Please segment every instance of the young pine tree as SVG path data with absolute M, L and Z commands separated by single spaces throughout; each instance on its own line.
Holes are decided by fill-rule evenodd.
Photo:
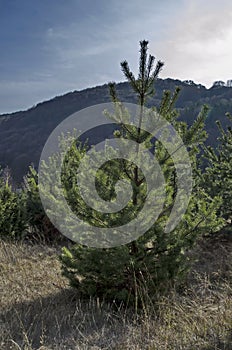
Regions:
M 172 284 L 182 280 L 188 266 L 188 260 L 185 253 L 193 246 L 198 237 L 213 230 L 217 230 L 221 223 L 216 216 L 219 200 L 206 195 L 205 191 L 200 187 L 197 178 L 197 165 L 196 156 L 199 151 L 199 147 L 205 140 L 204 122 L 207 114 L 207 106 L 203 107 L 200 113 L 191 127 L 177 120 L 178 114 L 174 108 L 175 103 L 179 93 L 179 88 L 173 93 L 165 91 L 160 106 L 152 108 L 153 112 L 157 112 L 164 118 L 172 124 L 183 140 L 191 158 L 194 180 L 194 184 L 189 205 L 182 221 L 170 232 L 166 232 L 165 227 L 174 204 L 177 188 L 176 173 L 173 155 L 169 154 L 167 150 L 160 141 L 156 140 L 146 131 L 142 130 L 143 114 L 147 101 L 154 95 L 154 84 L 164 63 L 159 61 L 154 68 L 155 59 L 152 55 L 148 55 L 148 41 L 140 41 L 139 75 L 137 79 L 131 71 L 126 60 L 121 63 L 122 70 L 137 97 L 140 111 L 138 128 L 129 123 L 123 124 L 115 133 L 115 138 L 131 140 L 136 142 L 139 157 L 141 144 L 145 142 L 149 149 L 153 148 L 154 156 L 159 162 L 165 179 L 165 192 L 166 196 L 162 212 L 147 232 L 137 239 L 127 244 L 110 248 L 92 248 L 79 244 L 74 245 L 71 249 L 64 248 L 61 257 L 63 273 L 70 281 L 71 285 L 77 287 L 80 293 L 87 296 L 96 296 L 112 300 L 122 301 L 138 305 L 146 295 L 152 298 L 166 291 Z M 115 159 L 104 164 L 97 174 L 96 183 L 99 193 L 105 200 L 115 199 L 115 185 L 118 180 L 125 179 L 131 183 L 133 194 L 126 207 L 119 213 L 103 214 L 88 207 L 81 197 L 75 177 L 80 161 L 86 153 L 85 147 L 74 144 L 64 162 L 63 181 L 67 200 L 75 213 L 93 225 L 100 227 L 116 226 L 125 223 L 134 218 L 142 207 L 146 196 L 147 189 L 145 176 L 138 166 L 123 159 Z M 109 87 L 111 96 L 116 108 L 124 108 L 117 96 L 115 83 L 110 83 Z

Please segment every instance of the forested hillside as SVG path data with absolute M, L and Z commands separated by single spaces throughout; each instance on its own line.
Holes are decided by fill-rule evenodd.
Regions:
M 37 166 L 43 146 L 52 130 L 64 119 L 73 113 L 86 107 L 105 102 L 110 102 L 109 89 L 107 84 L 104 85 L 86 89 L 82 91 L 73 91 L 62 96 L 58 96 L 51 100 L 40 103 L 26 111 L 21 111 L 10 114 L 0 115 L 0 164 L 3 168 L 7 166 L 11 169 L 14 180 L 20 182 L 27 171 L 28 165 L 32 163 Z M 149 101 L 148 105 L 159 105 L 164 90 L 170 90 L 172 93 L 177 85 L 181 87 L 181 92 L 178 100 L 176 106 L 180 113 L 180 118 L 191 124 L 203 104 L 208 104 L 211 108 L 206 124 L 206 129 L 208 133 L 208 144 L 215 145 L 218 134 L 218 130 L 215 121 L 219 119 L 224 126 L 226 123 L 225 112 L 232 112 L 232 88 L 223 86 L 214 86 L 208 89 L 201 85 L 194 84 L 193 82 L 183 82 L 179 80 L 167 79 L 158 79 L 155 86 L 156 93 L 153 98 Z M 119 83 L 116 88 L 119 93 L 119 98 L 123 101 L 137 103 L 128 83 Z M 112 132 L 112 128 L 109 127 L 102 131 L 108 134 Z

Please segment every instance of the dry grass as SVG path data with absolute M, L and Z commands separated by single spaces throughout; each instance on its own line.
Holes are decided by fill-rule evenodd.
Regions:
M 175 349 L 192 350 L 196 349 L 213 350 L 221 349 L 228 350 L 232 348 L 232 240 L 221 237 L 217 240 L 204 241 L 197 249 L 199 259 L 189 277 L 187 284 L 180 291 L 171 290 L 169 296 L 161 299 L 157 305 L 148 304 L 144 306 L 143 313 L 135 315 L 134 311 L 102 303 L 97 300 L 81 301 L 75 291 L 69 288 L 65 279 L 61 277 L 60 264 L 57 258 L 60 248 L 24 244 L 0 243 L 1 295 L 1 317 L 0 346 L 1 350 L 31 350 L 37 349 L 44 350 L 125 349 L 147 349 L 154 350 Z

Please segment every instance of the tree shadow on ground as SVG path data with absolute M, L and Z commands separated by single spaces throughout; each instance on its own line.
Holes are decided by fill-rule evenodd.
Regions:
M 113 317 L 112 306 L 101 303 L 97 300 L 90 299 L 85 301 L 79 299 L 76 292 L 71 289 L 63 289 L 56 294 L 52 294 L 47 297 L 43 297 L 27 302 L 18 303 L 1 312 L 1 322 L 3 325 L 3 331 L 5 340 L 2 349 L 15 349 L 9 346 L 16 342 L 22 350 L 26 347 L 32 349 L 37 349 L 43 344 L 58 344 L 70 340 L 81 343 L 91 343 L 96 341 L 96 334 L 98 334 L 98 343 L 103 342 L 100 337 L 104 330 L 104 343 L 112 338 L 112 334 L 117 322 L 117 328 L 123 327 L 123 322 L 120 322 L 120 310 L 117 309 L 118 317 Z M 121 332 L 123 335 L 123 328 Z

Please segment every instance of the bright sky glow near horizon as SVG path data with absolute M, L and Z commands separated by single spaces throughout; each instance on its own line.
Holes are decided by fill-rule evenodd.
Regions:
M 139 41 L 144 39 L 149 40 L 150 53 L 166 63 L 161 74 L 160 78 L 190 79 L 209 87 L 217 80 L 227 81 L 232 78 L 232 5 L 231 0 L 214 0 L 208 3 L 201 0 L 147 0 L 143 1 L 133 0 L 102 0 L 98 1 L 84 0 L 0 0 L 0 113 L 5 113 L 26 109 L 37 103 L 74 90 L 80 90 L 113 81 L 119 82 L 125 80 L 120 68 L 120 62 L 126 58 L 133 71 L 137 71 L 137 66 L 139 54 Z

